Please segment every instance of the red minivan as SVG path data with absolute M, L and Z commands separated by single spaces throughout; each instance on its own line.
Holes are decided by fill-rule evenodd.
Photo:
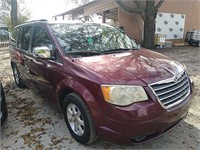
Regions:
M 173 128 L 187 115 L 191 102 L 193 91 L 193 87 L 184 65 L 161 54 L 139 47 L 136 43 L 123 33 L 111 26 L 105 24 L 89 23 L 54 23 L 40 20 L 42 21 L 35 21 L 20 25 L 14 28 L 11 36 L 10 45 L 11 64 L 15 81 L 18 87 L 26 86 L 31 87 L 36 87 L 39 91 L 45 95 L 46 99 L 53 100 L 57 102 L 62 110 L 68 128 L 71 134 L 78 142 L 86 145 L 92 143 L 97 137 L 105 139 L 118 144 L 134 144 L 146 142 L 159 136 L 167 132 Z

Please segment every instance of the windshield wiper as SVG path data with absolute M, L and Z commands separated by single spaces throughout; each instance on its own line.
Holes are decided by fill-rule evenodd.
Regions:
M 102 53 L 100 54 L 106 54 L 115 53 L 122 52 L 130 50 L 132 50 L 132 48 L 127 49 L 129 48 L 115 48 L 117 49 L 112 49 L 100 52 Z
M 71 52 L 67 52 L 68 55 L 72 55 L 73 57 L 73 55 L 76 56 L 74 55 L 79 56 L 93 56 L 100 55 L 100 53 L 96 51 L 73 51 Z

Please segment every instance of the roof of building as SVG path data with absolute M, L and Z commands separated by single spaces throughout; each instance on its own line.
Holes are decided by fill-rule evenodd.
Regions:
M 75 8 L 62 13 L 54 16 L 52 17 L 64 16 L 62 15 L 72 14 L 76 12 L 77 12 L 83 13 L 84 12 L 84 8 L 87 6 L 97 2 L 99 0 L 94 0 L 90 2 L 81 6 Z

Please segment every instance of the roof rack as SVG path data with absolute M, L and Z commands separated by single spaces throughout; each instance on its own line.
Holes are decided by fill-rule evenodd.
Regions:
M 32 20 L 27 22 L 27 23 L 39 21 L 49 21 L 45 19 L 40 19 L 38 20 Z

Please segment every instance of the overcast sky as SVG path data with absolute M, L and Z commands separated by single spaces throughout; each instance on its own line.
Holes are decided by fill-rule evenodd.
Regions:
M 67 0 L 26 0 L 27 4 L 27 5 L 32 13 L 32 17 L 31 20 L 42 19 L 44 19 L 51 20 L 54 15 L 61 13 L 68 10 L 72 8 L 73 7 L 66 4 Z

